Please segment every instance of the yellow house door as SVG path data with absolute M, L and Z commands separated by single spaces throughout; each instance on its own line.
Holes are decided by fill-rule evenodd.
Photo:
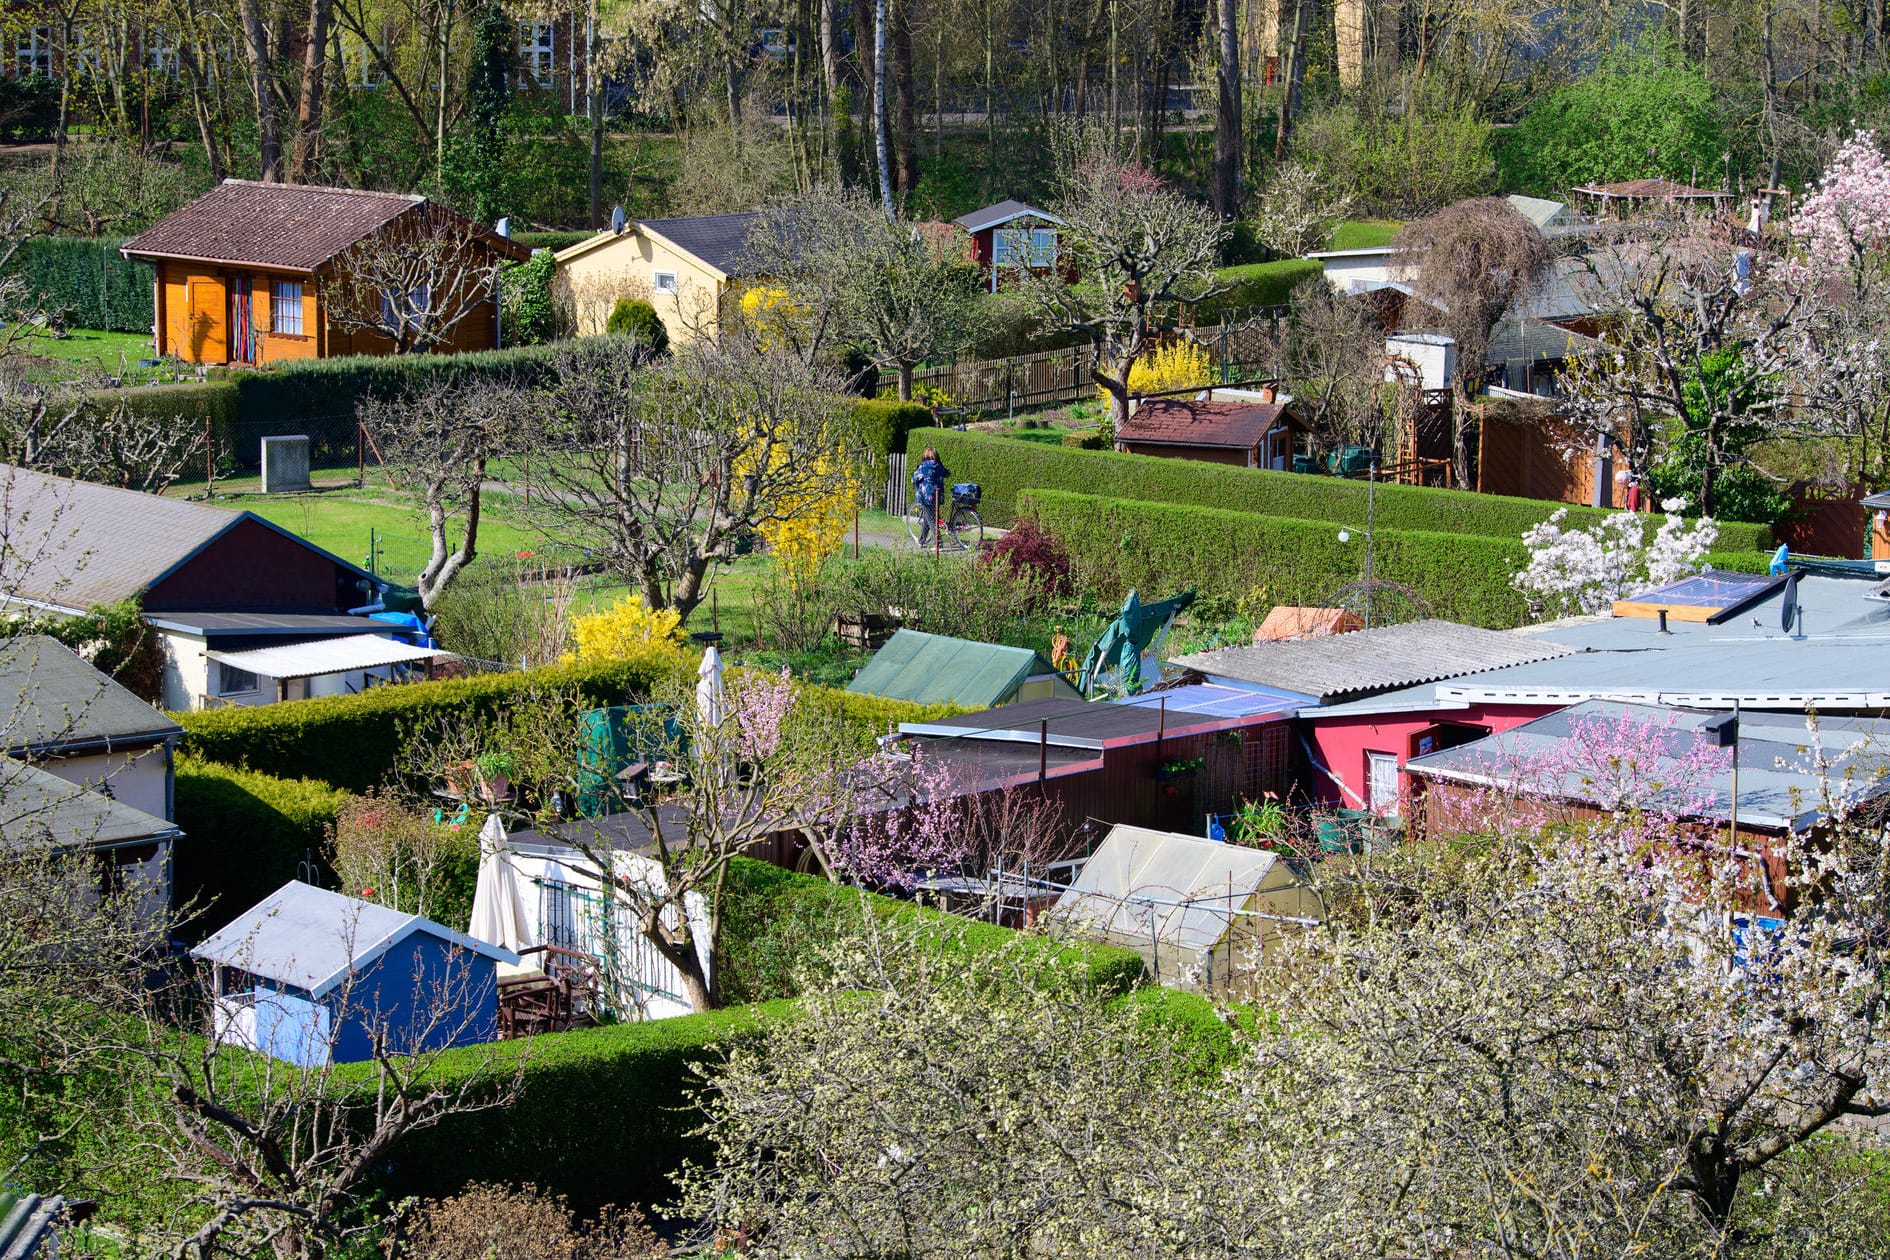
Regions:
M 227 291 L 222 279 L 214 276 L 193 275 L 187 280 L 189 297 L 189 331 L 182 344 L 182 357 L 189 361 L 202 364 L 224 364 L 228 358 L 227 323 Z

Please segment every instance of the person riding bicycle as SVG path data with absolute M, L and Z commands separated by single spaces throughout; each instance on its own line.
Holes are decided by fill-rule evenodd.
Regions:
M 924 548 L 940 515 L 943 492 L 949 478 L 949 473 L 941 461 L 935 449 L 927 447 L 923 452 L 921 461 L 912 477 L 920 526 L 919 546 Z

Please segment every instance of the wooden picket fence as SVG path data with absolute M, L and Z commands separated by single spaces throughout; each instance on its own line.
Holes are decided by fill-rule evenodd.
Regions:
M 963 361 L 917 371 L 914 383 L 944 390 L 954 407 L 990 413 L 1008 413 L 1013 410 L 1059 404 L 1095 396 L 1096 389 L 1091 372 L 1096 354 L 1090 345 L 995 360 Z

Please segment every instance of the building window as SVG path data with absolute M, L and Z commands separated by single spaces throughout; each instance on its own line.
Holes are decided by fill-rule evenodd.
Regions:
M 994 265 L 998 267 L 1027 267 L 1041 269 L 1055 266 L 1058 235 L 1054 229 L 1032 229 L 998 229 L 994 234 Z
M 301 282 L 277 280 L 272 284 L 271 301 L 271 330 L 279 334 L 302 335 L 304 331 L 303 310 L 303 286 Z
M 520 22 L 519 27 L 519 62 L 533 82 L 540 87 L 550 87 L 555 63 L 554 26 L 548 22 Z
M 372 46 L 365 40 L 357 36 L 349 36 L 343 46 L 343 61 L 350 73 L 349 78 L 354 87 L 368 89 L 374 89 L 384 85 L 386 77 L 384 69 Z
M 653 273 L 653 289 L 655 293 L 673 295 L 678 292 L 678 280 L 676 272 L 658 271 Z
M 233 667 L 225 662 L 218 661 L 217 694 L 223 696 L 246 694 L 256 692 L 259 688 L 258 677 L 253 673 Z
M 16 49 L 16 64 L 19 77 L 34 77 L 51 78 L 53 70 L 52 49 L 52 28 L 48 26 L 34 26 L 23 29 L 18 38 Z
M 146 59 L 148 67 L 154 72 L 173 78 L 177 76 L 179 67 L 176 50 L 171 41 L 170 34 L 161 28 L 154 27 L 146 32 Z
M 1366 756 L 1368 776 L 1368 808 L 1379 815 L 1394 817 L 1399 814 L 1399 774 L 1397 757 L 1391 753 L 1368 752 Z
M 390 331 L 411 329 L 418 333 L 424 326 L 424 318 L 430 311 L 430 286 L 423 284 L 406 294 L 382 293 L 381 314 L 384 327 Z

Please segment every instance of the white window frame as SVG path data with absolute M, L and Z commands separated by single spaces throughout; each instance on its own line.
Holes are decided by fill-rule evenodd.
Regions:
M 1017 256 L 1020 251 L 1020 245 L 1026 252 L 1028 238 L 1025 229 L 999 227 L 993 231 L 993 266 L 997 268 L 1010 268 L 1018 265 Z
M 1028 244 L 1030 265 L 1033 269 L 1045 269 L 1054 267 L 1057 259 L 1058 234 L 1055 228 L 1030 228 Z
M 217 661 L 216 688 L 215 694 L 222 697 L 258 694 L 261 689 L 258 675 L 230 665 L 223 661 Z M 247 685 L 241 685 L 242 679 L 248 679 Z M 233 681 L 238 685 L 231 685 Z
M 519 21 L 518 59 L 521 66 L 536 86 L 543 88 L 551 86 L 555 72 L 555 24 L 550 22 Z
M 15 53 L 16 70 L 19 77 L 41 77 L 49 79 L 53 77 L 53 58 L 52 27 L 47 24 L 23 28 L 18 36 Z
M 153 71 L 176 79 L 180 68 L 175 48 L 169 32 L 161 26 L 153 26 L 145 32 L 145 54 L 147 66 Z
M 1366 763 L 1367 807 L 1373 812 L 1386 817 L 1398 817 L 1400 810 L 1400 786 L 1398 758 L 1394 753 L 1367 751 L 1365 755 Z
M 303 299 L 304 287 L 300 281 L 282 280 L 272 280 L 270 287 L 270 332 L 298 336 L 305 335 Z M 293 316 L 285 319 L 285 314 Z
M 652 276 L 652 293 L 675 296 L 679 293 L 679 287 L 678 274 L 673 271 L 653 271 Z

